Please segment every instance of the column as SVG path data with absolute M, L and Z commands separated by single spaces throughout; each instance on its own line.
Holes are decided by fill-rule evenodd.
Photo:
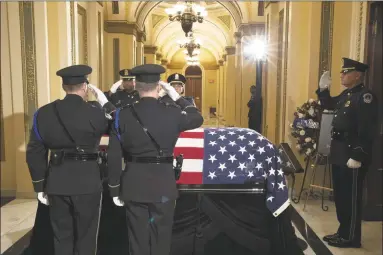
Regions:
M 88 27 L 87 40 L 87 44 L 88 52 L 93 54 L 88 54 L 88 65 L 92 67 L 92 73 L 89 78 L 90 83 L 91 83 L 99 88 L 102 88 L 102 84 L 99 84 L 99 70 L 98 66 L 99 66 L 98 42 L 99 42 L 98 37 L 98 12 L 97 8 L 99 4 L 95 1 L 93 2 L 87 2 L 87 17 L 89 26 Z
M 165 69 L 166 70 L 165 73 L 161 74 L 161 79 L 162 81 L 166 81 L 167 78 L 169 74 L 168 75 L 168 70 L 167 66 L 168 62 L 166 59 L 161 59 L 161 64 Z
M 235 65 L 236 73 L 235 78 L 236 76 L 235 83 L 235 101 L 234 105 L 235 111 L 235 126 L 241 127 L 241 110 L 242 80 L 242 34 L 241 32 L 237 32 L 233 34 L 236 42 L 235 51 L 236 52 L 235 57 Z
M 218 95 L 218 99 L 219 103 L 217 105 L 217 117 L 221 123 L 223 120 L 224 108 L 225 100 L 224 93 L 226 85 L 224 81 L 224 65 L 225 63 L 223 59 L 222 59 L 220 60 L 219 61 L 219 69 L 218 74 L 219 78 Z
M 136 65 L 140 65 L 144 64 L 144 44 L 146 37 L 144 32 L 140 32 L 137 34 L 137 38 L 136 55 Z
M 155 64 L 156 62 L 156 56 L 157 48 L 156 46 L 146 45 L 144 47 L 144 54 L 146 61 L 145 63 L 148 64 Z
M 158 51 L 155 55 L 155 64 L 161 65 L 159 64 L 161 64 L 162 54 L 159 52 Z
M 236 48 L 234 47 L 226 47 L 227 56 L 226 57 L 227 60 L 226 65 L 225 77 L 226 83 L 226 89 L 225 104 L 224 117 L 227 122 L 227 125 L 234 126 L 236 125 L 235 113 L 236 93 L 236 79 L 237 75 L 236 73 L 237 71 L 235 67 L 235 63 L 236 55 L 235 57 Z

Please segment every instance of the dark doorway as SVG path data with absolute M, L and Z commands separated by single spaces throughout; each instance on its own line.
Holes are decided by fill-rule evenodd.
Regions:
M 185 92 L 185 96 L 189 96 L 193 97 L 197 108 L 201 110 L 202 112 L 202 71 L 200 67 L 196 66 L 188 66 L 185 71 L 185 76 L 187 80 L 186 83 Z
M 378 117 L 378 128 L 375 136 L 373 148 L 372 163 L 366 178 L 366 187 L 363 219 L 369 221 L 382 221 L 382 182 L 383 162 L 382 157 L 383 131 L 382 88 L 383 84 L 382 73 L 382 38 L 383 2 L 376 2 L 378 1 L 368 3 L 369 8 L 368 10 L 369 16 L 367 26 L 367 35 L 365 61 L 369 66 L 368 73 L 366 79 L 366 84 L 374 93 L 378 99 L 379 114 Z

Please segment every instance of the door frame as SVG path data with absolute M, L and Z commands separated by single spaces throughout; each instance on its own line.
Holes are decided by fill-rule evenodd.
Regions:
M 202 65 L 198 65 L 198 66 L 201 70 L 202 89 L 202 93 L 201 110 L 200 108 L 203 117 L 204 117 L 205 119 L 208 114 L 208 109 L 205 109 L 206 104 L 205 99 L 205 80 L 206 75 L 204 67 Z M 185 64 L 183 68 L 182 67 L 182 72 L 185 76 L 186 78 L 186 70 L 189 65 Z M 185 89 L 186 91 L 186 88 Z

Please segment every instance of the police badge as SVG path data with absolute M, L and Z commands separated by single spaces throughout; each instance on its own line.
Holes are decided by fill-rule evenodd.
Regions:
M 363 101 L 368 104 L 371 103 L 373 98 L 371 93 L 367 93 L 363 95 Z

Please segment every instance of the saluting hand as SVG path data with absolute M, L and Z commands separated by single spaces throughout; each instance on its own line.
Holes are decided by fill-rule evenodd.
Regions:
M 110 88 L 110 92 L 113 94 L 114 92 L 115 94 L 117 90 L 122 84 L 122 80 L 120 80 L 118 81 L 112 85 L 111 90 Z
M 49 203 L 47 195 L 43 192 L 38 192 L 37 195 L 38 200 L 43 204 L 45 205 L 49 205 Z
M 330 74 L 330 72 L 329 71 L 325 71 L 322 75 L 319 82 L 319 88 L 322 89 L 329 88 L 331 86 L 332 80 Z
M 102 106 L 104 106 L 108 101 L 108 100 L 104 93 L 99 89 L 95 86 L 91 84 L 88 84 L 88 86 L 89 90 L 93 93 L 97 100 L 100 104 Z
M 159 83 L 161 86 L 173 101 L 177 101 L 180 97 L 180 96 L 174 88 L 175 87 L 173 87 L 168 83 L 161 81 L 159 81 Z
M 352 169 L 360 168 L 361 166 L 361 162 L 355 160 L 350 158 L 347 163 L 347 166 Z
M 121 201 L 119 197 L 113 197 L 113 200 L 116 206 L 121 206 L 119 207 L 124 206 L 124 202 L 122 200 Z

